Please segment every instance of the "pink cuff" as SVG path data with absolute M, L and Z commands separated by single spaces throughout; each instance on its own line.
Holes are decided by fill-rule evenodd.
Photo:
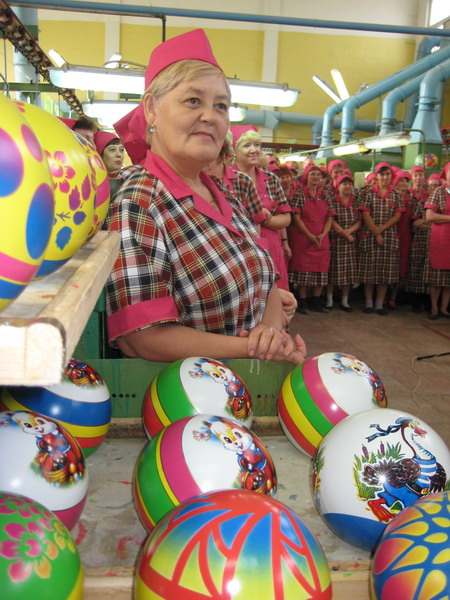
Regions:
M 275 212 L 276 215 L 281 214 L 288 213 L 292 212 L 290 205 L 282 204 L 283 205 L 278 205 L 278 206 Z
M 261 211 L 254 215 L 252 215 L 252 219 L 255 224 L 259 224 L 263 222 L 266 218 L 266 214 Z
M 110 315 L 107 320 L 109 343 L 117 338 L 158 323 L 172 321 L 179 321 L 179 312 L 174 300 L 172 297 L 164 297 L 138 303 L 139 304 L 130 305 Z

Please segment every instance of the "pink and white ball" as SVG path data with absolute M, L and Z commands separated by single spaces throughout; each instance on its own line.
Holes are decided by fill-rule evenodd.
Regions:
M 83 454 L 79 445 L 69 432 L 56 421 L 37 413 L 14 411 L 0 412 L 0 455 L 4 457 L 0 471 L 0 490 L 21 494 L 39 502 L 55 513 L 68 528 L 72 529 L 78 520 L 85 504 L 88 486 L 88 477 Z

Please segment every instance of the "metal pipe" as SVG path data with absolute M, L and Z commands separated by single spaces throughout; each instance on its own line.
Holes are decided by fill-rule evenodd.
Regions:
M 286 17 L 271 15 L 243 14 L 212 11 L 144 6 L 138 6 L 106 3 L 51 0 L 42 1 L 30 0 L 17 0 L 9 4 L 20 6 L 33 6 L 34 8 L 71 11 L 78 12 L 90 12 L 126 16 L 156 17 L 169 16 L 192 18 L 197 19 L 202 18 L 207 19 L 272 24 L 331 29 L 342 29 L 411 35 L 434 35 L 440 37 L 450 37 L 450 30 L 433 28 L 398 26 L 393 25 L 335 21 Z
M 405 84 L 392 90 L 383 100 L 382 108 L 381 127 L 379 135 L 382 136 L 394 132 L 398 123 L 396 116 L 397 107 L 400 102 L 403 102 L 413 94 L 419 90 L 422 79 L 423 81 L 424 74 L 423 74 L 409 81 Z
M 356 109 L 372 100 L 393 89 L 411 78 L 424 73 L 441 62 L 450 58 L 450 46 L 448 46 L 422 59 L 395 73 L 387 78 L 372 85 L 365 90 L 356 94 L 343 102 L 342 113 L 343 122 L 342 127 L 341 143 L 347 143 L 353 139 L 354 121 L 354 113 Z

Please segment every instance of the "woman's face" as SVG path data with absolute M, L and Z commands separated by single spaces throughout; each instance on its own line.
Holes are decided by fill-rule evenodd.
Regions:
M 342 175 L 343 175 L 345 169 L 343 165 L 338 164 L 332 167 L 330 175 L 332 180 L 335 181 Z
M 409 179 L 405 178 L 402 178 L 396 183 L 395 188 L 401 193 L 402 193 L 406 192 L 409 186 Z
M 124 159 L 125 151 L 123 144 L 119 143 L 120 144 L 111 144 L 106 146 L 102 154 L 102 158 L 108 173 L 118 170 L 122 168 Z
M 238 145 L 235 152 L 236 156 L 236 162 L 243 168 L 248 168 L 254 166 L 258 166 L 262 153 L 261 142 L 257 140 L 248 139 L 242 143 Z
M 388 187 L 391 182 L 392 176 L 391 170 L 387 168 L 383 168 L 376 174 L 377 182 L 379 187 L 384 188 Z
M 435 179 L 431 179 L 427 185 L 427 190 L 430 195 L 440 186 L 439 181 Z
M 341 197 L 342 196 L 347 197 L 352 195 L 353 189 L 354 186 L 352 181 L 350 180 L 344 180 L 339 186 L 338 190 Z
M 321 182 L 322 176 L 320 169 L 316 168 L 313 168 L 308 172 L 307 177 L 307 186 L 310 187 L 315 187 L 319 186 Z
M 228 90 L 223 75 L 219 73 L 199 76 L 193 80 L 183 82 L 157 100 L 150 95 L 144 97 L 144 110 L 147 123 L 155 128 L 152 138 L 152 151 L 163 159 L 178 172 L 189 175 L 192 171 L 196 171 L 217 158 L 223 145 L 229 125 L 229 99 Z
M 418 171 L 414 171 L 411 175 L 412 182 L 414 187 L 418 188 L 420 187 L 424 184 L 425 180 L 425 173 L 420 170 L 416 170 Z

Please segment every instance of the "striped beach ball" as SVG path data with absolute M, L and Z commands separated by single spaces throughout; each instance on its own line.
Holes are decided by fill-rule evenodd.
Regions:
M 152 438 L 162 429 L 171 423 L 182 418 L 199 414 L 212 414 L 236 421 L 247 427 L 252 426 L 252 404 L 249 392 L 244 382 L 236 373 L 223 363 L 214 359 L 199 357 L 191 357 L 186 359 L 173 362 L 162 370 L 153 380 L 147 390 L 144 399 L 142 413 L 144 427 L 148 437 Z
M 205 492 L 221 489 L 246 489 L 262 494 L 275 495 L 277 480 L 273 461 L 265 447 L 258 437 L 245 427 L 227 419 L 209 415 L 196 415 L 178 420 L 166 427 L 149 442 L 139 456 L 134 473 L 133 488 L 135 504 L 139 516 L 145 528 L 149 531 L 173 508 L 186 500 Z
M 44 259 L 36 275 L 38 278 L 52 273 L 70 259 L 87 240 L 94 218 L 95 189 L 92 184 L 91 170 L 86 153 L 79 143 L 75 134 L 56 117 L 36 106 L 18 101 L 14 103 L 31 124 L 34 132 L 45 152 L 52 176 L 55 202 L 55 217 L 49 243 L 45 251 Z
M 427 495 L 427 496 L 418 500 L 400 513 L 385 529 L 375 552 L 372 562 L 371 577 L 372 597 L 376 600 L 389 600 L 444 599 L 449 597 L 450 589 L 450 490 Z
M 46 387 L 8 387 L 3 390 L 0 402 L 0 410 L 34 411 L 57 420 L 73 435 L 83 450 L 85 457 L 90 456 L 100 445 L 104 439 L 109 429 L 111 418 L 111 403 L 109 391 L 101 376 L 91 367 L 82 361 L 72 358 L 65 369 L 63 381 L 59 384 Z
M 45 251 L 51 236 L 55 207 L 52 176 L 44 152 L 29 122 L 13 102 L 0 92 L 0 112 L 1 116 L 0 135 L 0 192 L 1 208 L 0 231 L 0 310 L 2 310 L 22 292 L 35 275 L 42 263 Z
M 326 557 L 316 537 L 306 524 L 292 509 L 271 497 L 256 495 L 244 490 L 223 490 L 201 495 L 172 510 L 153 531 L 146 542 L 139 557 L 134 585 L 134 600 L 191 600 L 195 599 L 224 600 L 330 600 L 332 596 L 330 572 Z
M 83 596 L 83 587 L 84 575 L 79 553 L 76 545 L 68 530 L 58 518 L 42 504 L 21 495 L 4 492 L 0 492 L 0 582 L 1 598 L 5 600 L 22 600 L 26 599 L 43 600 L 54 598 L 60 600 L 81 600 Z
M 334 425 L 349 415 L 379 407 L 386 407 L 387 403 L 384 386 L 376 372 L 364 362 L 351 355 L 330 352 L 309 358 L 303 363 L 295 367 L 286 378 L 281 389 L 278 402 L 278 416 L 284 432 L 293 445 L 307 455 L 314 457 L 321 441 Z
M 88 475 L 83 454 L 78 443 L 59 422 L 34 412 L 12 411 L 0 412 L 0 454 L 3 458 L 0 470 L 0 490 L 7 492 L 21 494 L 39 502 L 55 513 L 68 529 L 72 529 L 78 521 L 86 501 L 88 485 Z

